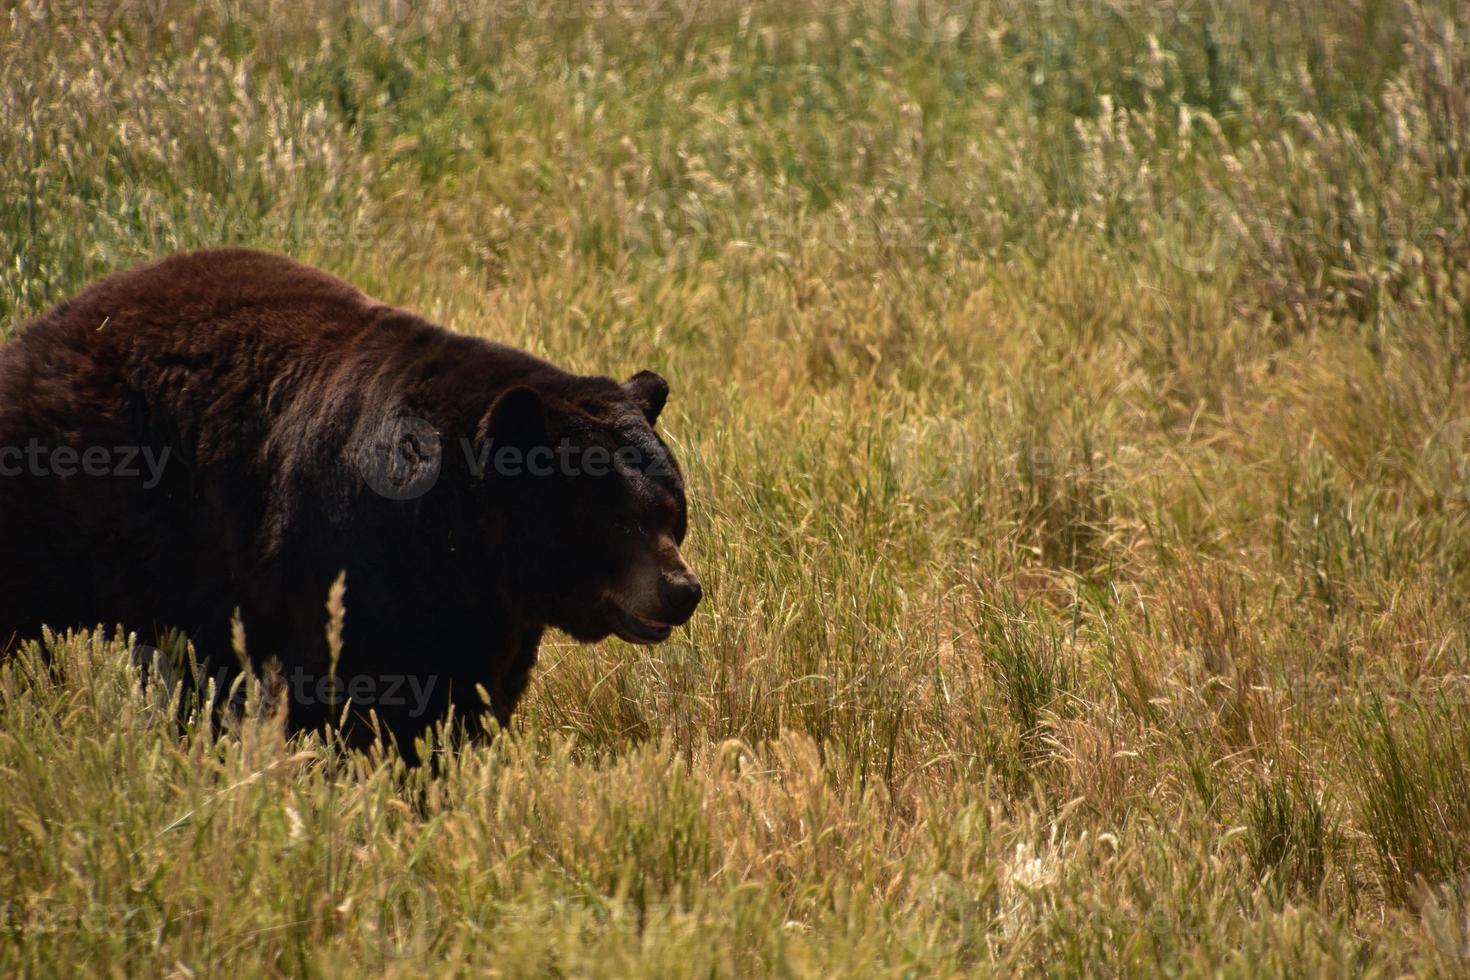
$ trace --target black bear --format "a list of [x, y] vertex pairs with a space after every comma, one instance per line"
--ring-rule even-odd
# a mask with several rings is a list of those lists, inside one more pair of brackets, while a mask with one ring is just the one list
[[[473, 731], [488, 712], [505, 725], [522, 693], [548, 625], [588, 643], [615, 634], [634, 643], [658, 643], [689, 619], [702, 594], [680, 551], [687, 524], [681, 471], [653, 427], [669, 393], [663, 378], [644, 370], [626, 381], [574, 375], [519, 350], [444, 330], [303, 263], [248, 249], [183, 254], [102, 279], [37, 320], [0, 349], [0, 651], [49, 627], [119, 626], [144, 638], [180, 629], [213, 672], [236, 663], [231, 626], [238, 613], [253, 666], [273, 665], [290, 698], [287, 720], [297, 730], [346, 719], [349, 742], [366, 743], [377, 726], [411, 756], [413, 738], [451, 709]], [[331, 664], [324, 605], [331, 584], [344, 572], [347, 592], [339, 662]]]

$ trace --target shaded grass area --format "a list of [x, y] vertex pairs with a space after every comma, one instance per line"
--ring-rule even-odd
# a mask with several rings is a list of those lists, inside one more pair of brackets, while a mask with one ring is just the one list
[[1466, 342], [1470, 319], [1470, 77], [1464, 12], [1450, 3], [981, 3], [935, 25], [891, 5], [563, 4], [481, 13], [458, 3], [188, 5], [159, 2], [19, 6], [0, 25], [0, 326], [7, 334], [96, 275], [177, 249], [243, 242], [297, 255], [456, 329], [520, 345], [574, 369], [624, 375], [652, 366], [675, 385], [663, 423], [691, 483], [690, 554], [709, 596], [689, 630], [659, 649], [552, 643], [510, 735], [462, 754], [437, 778], [280, 736], [266, 714], [217, 740], [138, 687], [125, 644], [71, 635], [0, 667], [0, 970], [68, 974], [76, 963], [141, 972], [905, 975], [995, 973], [1460, 974], [1470, 954], [1470, 816]]

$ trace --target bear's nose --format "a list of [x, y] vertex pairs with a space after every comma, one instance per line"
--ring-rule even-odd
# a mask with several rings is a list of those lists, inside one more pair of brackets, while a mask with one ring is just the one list
[[681, 624], [691, 616], [702, 597], [702, 587], [697, 577], [690, 573], [675, 575], [666, 575], [661, 579], [659, 590], [661, 603], [672, 624]]

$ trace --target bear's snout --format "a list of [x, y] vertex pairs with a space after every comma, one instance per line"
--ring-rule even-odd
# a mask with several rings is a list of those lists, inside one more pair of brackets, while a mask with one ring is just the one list
[[702, 598], [703, 592], [699, 579], [684, 561], [672, 539], [666, 537], [656, 551], [647, 552], [627, 567], [619, 582], [605, 594], [605, 609], [610, 630], [629, 642], [645, 644], [663, 642], [673, 628], [688, 622]]
[[687, 569], [661, 576], [658, 591], [660, 603], [665, 613], [665, 621], [673, 625], [679, 625], [685, 622], [691, 617], [702, 597], [702, 586], [696, 575]]

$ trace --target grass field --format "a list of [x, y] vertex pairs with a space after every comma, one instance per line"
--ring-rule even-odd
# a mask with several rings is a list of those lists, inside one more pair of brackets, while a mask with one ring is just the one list
[[689, 556], [708, 592], [691, 626], [657, 649], [551, 641], [512, 733], [459, 755], [439, 777], [282, 735], [260, 712], [218, 740], [203, 725], [180, 739], [167, 704], [138, 690], [125, 642], [51, 637], [62, 679], [40, 672], [35, 648], [0, 670], [0, 973], [145, 975], [896, 976], [1004, 974], [1373, 976], [1470, 973], [1470, 14], [1449, 0], [1042, 0], [783, 2], [748, 8], [720, 0], [22, 1], [0, 12], [0, 329], [7, 335], [96, 275], [180, 249], [239, 242], [293, 254], [455, 329], [514, 343], [576, 370], [621, 376], [654, 367], [675, 389], [661, 424], [690, 477]]

